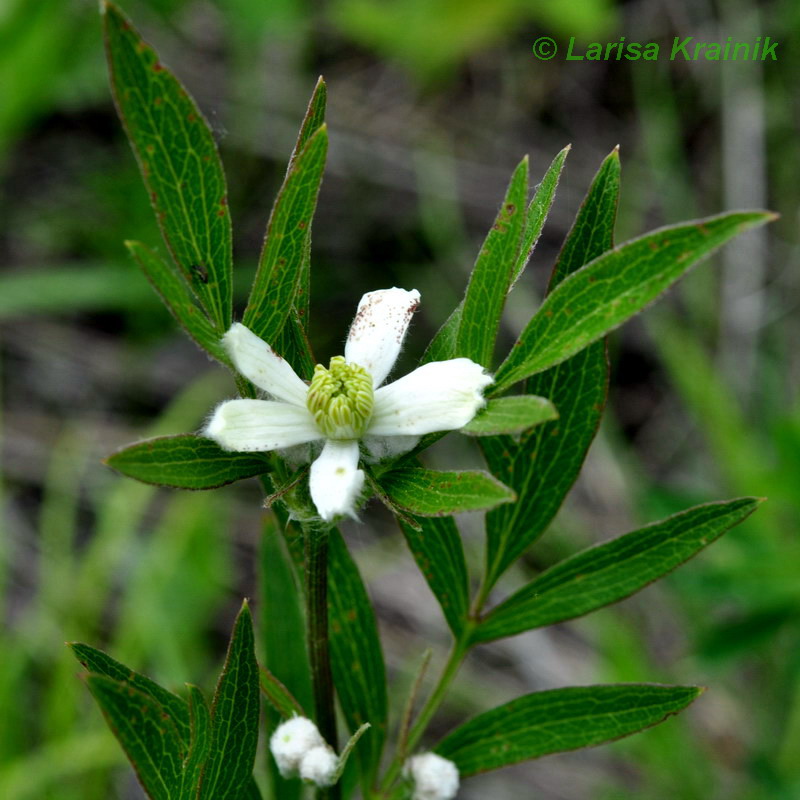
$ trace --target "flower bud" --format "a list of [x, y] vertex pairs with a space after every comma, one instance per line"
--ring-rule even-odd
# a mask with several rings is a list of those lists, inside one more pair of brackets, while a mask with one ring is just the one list
[[289, 778], [297, 775], [302, 759], [313, 749], [326, 746], [324, 741], [316, 725], [309, 719], [297, 716], [280, 724], [273, 734], [270, 740], [270, 748], [282, 777]]
[[455, 797], [459, 787], [459, 774], [456, 766], [453, 762], [431, 752], [414, 755], [406, 763], [404, 772], [412, 778], [414, 785], [413, 800], [451, 800]]
[[315, 746], [307, 751], [300, 761], [299, 769], [300, 777], [304, 780], [312, 782], [319, 787], [327, 787], [332, 785], [339, 763], [339, 759], [331, 748], [327, 745]]

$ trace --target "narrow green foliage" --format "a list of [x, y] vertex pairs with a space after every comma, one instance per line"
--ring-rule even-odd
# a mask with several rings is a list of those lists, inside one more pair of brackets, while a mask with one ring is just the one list
[[338, 530], [333, 529], [330, 536], [328, 576], [331, 665], [338, 697], [349, 731], [354, 734], [365, 722], [372, 726], [356, 751], [363, 783], [371, 784], [379, 762], [385, 739], [388, 709], [385, 668], [374, 611], [357, 568]]
[[328, 143], [327, 128], [323, 125], [309, 138], [304, 147], [291, 164], [272, 211], [257, 271], [243, 320], [244, 324], [268, 343], [275, 343], [281, 330], [289, 317], [302, 283], [309, 233], [324, 169]]
[[269, 457], [251, 453], [236, 453], [223, 450], [212, 440], [191, 434], [182, 434], [151, 439], [123, 448], [106, 459], [106, 464], [124, 475], [146, 483], [176, 488], [200, 490], [216, 488], [239, 480], [268, 472], [270, 468]]
[[618, 685], [575, 687], [539, 692], [524, 696], [477, 716], [451, 733], [435, 748], [435, 752], [455, 762], [462, 777], [484, 772], [545, 755], [591, 746], [618, 739], [659, 723], [688, 706], [703, 690], [696, 687], [654, 685], [650, 684], [622, 684]]
[[608, 542], [587, 549], [550, 568], [494, 609], [474, 633], [474, 642], [487, 641], [575, 618], [627, 597], [676, 568], [751, 514], [761, 501], [753, 498], [701, 505]]
[[212, 731], [210, 711], [202, 692], [197, 686], [189, 685], [189, 705], [191, 724], [191, 742], [188, 754], [184, 762], [184, 766], [182, 783], [181, 800], [196, 800], [200, 785], [203, 767], [208, 757], [211, 744]]
[[469, 586], [467, 569], [460, 534], [452, 517], [418, 518], [416, 528], [400, 520], [400, 527], [416, 563], [441, 607], [448, 625], [457, 638], [463, 629], [469, 609]]
[[126, 241], [126, 246], [146, 277], [178, 323], [201, 348], [218, 361], [230, 366], [230, 362], [220, 343], [220, 335], [197, 304], [182, 276], [170, 265], [164, 262], [156, 253], [140, 242]]
[[103, 2], [104, 30], [112, 90], [119, 114], [137, 158], [160, 227], [170, 251], [185, 280], [219, 330], [224, 331], [230, 324], [232, 316], [232, 236], [225, 178], [211, 131], [195, 103], [177, 79], [159, 60], [153, 49], [144, 43], [130, 22], [112, 3]]
[[170, 718], [183, 745], [189, 745], [191, 736], [189, 710], [185, 700], [162, 687], [146, 676], [132, 670], [103, 652], [86, 644], [75, 642], [68, 645], [78, 661], [88, 672], [105, 676], [117, 682], [127, 684], [132, 688], [150, 697], [161, 706], [163, 712]]
[[[487, 572], [485, 584], [488, 590], [508, 566], [544, 532], [578, 475], [589, 447], [596, 433], [605, 404], [608, 384], [608, 362], [604, 342], [597, 342], [564, 362], [531, 378], [526, 385], [528, 391], [551, 399], [560, 417], [525, 433], [517, 440], [507, 436], [480, 440], [489, 468], [496, 477], [516, 491], [519, 499], [516, 503], [499, 507], [487, 514]], [[588, 191], [559, 255], [550, 280], [550, 289], [554, 288], [567, 276], [612, 247], [620, 184], [620, 163], [616, 148], [603, 162]]]
[[170, 718], [164, 714], [162, 706], [150, 695], [136, 689], [130, 684], [115, 680], [104, 675], [90, 674], [87, 679], [87, 686], [101, 709], [111, 730], [119, 741], [134, 768], [142, 786], [151, 800], [176, 800], [179, 796], [181, 781], [181, 767], [184, 751], [178, 732]]
[[225, 664], [218, 682], [211, 713], [212, 727], [212, 742], [209, 756], [203, 770], [198, 800], [218, 800], [222, 798], [238, 798], [251, 779], [259, 733], [259, 671], [255, 656], [253, 627], [249, 607], [245, 601], [236, 620]]
[[568, 145], [554, 159], [538, 187], [528, 207], [525, 217], [521, 242], [511, 282], [512, 286], [520, 277], [532, 255], [553, 202], [563, 165], [572, 146]]
[[495, 380], [495, 391], [501, 391], [519, 381], [567, 359], [621, 324], [645, 307], [694, 265], [735, 236], [775, 218], [768, 212], [733, 212], [664, 228], [630, 241], [599, 257], [568, 277], [548, 296], [521, 335], [497, 373]]
[[272, 705], [280, 714], [284, 718], [289, 718], [295, 715], [302, 716], [308, 716], [307, 714], [281, 681], [276, 678], [267, 668], [260, 667], [260, 683], [262, 691]]
[[393, 470], [383, 475], [380, 480], [381, 486], [393, 504], [417, 516], [435, 517], [467, 511], [485, 510], [515, 500], [515, 493], [484, 471], [456, 471], [445, 472], [413, 467], [406, 467]]
[[515, 276], [515, 268], [524, 219], [524, 210], [528, 193], [528, 160], [526, 156], [513, 173], [505, 198], [495, 221], [482, 247], [471, 276], [465, 295], [456, 342], [456, 355], [470, 358], [485, 367], [490, 367], [499, 324], [507, 293]]
[[489, 400], [486, 406], [467, 425], [460, 429], [461, 433], [473, 436], [489, 436], [518, 433], [559, 417], [556, 407], [546, 398], [528, 395], [518, 395]]
[[348, 740], [340, 755], [338, 765], [334, 774], [331, 780], [333, 784], [337, 783], [343, 774], [349, 758], [358, 742], [361, 738], [371, 727], [369, 723], [363, 723]]

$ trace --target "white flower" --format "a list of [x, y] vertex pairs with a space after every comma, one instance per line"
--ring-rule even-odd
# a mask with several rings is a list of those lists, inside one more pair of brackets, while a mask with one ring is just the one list
[[456, 796], [459, 786], [459, 775], [457, 767], [453, 762], [431, 752], [427, 752], [411, 757], [406, 763], [403, 771], [413, 779], [414, 785], [413, 800], [451, 800]]
[[394, 288], [367, 293], [362, 297], [346, 341], [344, 357], [331, 358], [329, 369], [317, 364], [310, 386], [298, 377], [290, 365], [247, 328], [236, 322], [223, 337], [223, 344], [237, 370], [274, 400], [238, 399], [222, 403], [215, 411], [204, 433], [230, 451], [270, 451], [323, 440], [324, 445], [311, 467], [309, 481], [311, 497], [319, 514], [327, 522], [342, 514], [353, 516], [364, 482], [364, 472], [358, 468], [360, 440], [372, 461], [394, 456], [412, 449], [422, 434], [461, 428], [469, 422], [485, 402], [481, 392], [492, 380], [480, 365], [466, 358], [428, 363], [386, 386], [381, 386], [398, 358], [411, 318], [419, 303], [419, 292]]
[[339, 763], [339, 759], [332, 749], [327, 744], [311, 748], [302, 758], [299, 767], [300, 777], [304, 780], [312, 782], [320, 787], [332, 786]]
[[296, 716], [282, 723], [277, 727], [270, 740], [270, 749], [274, 757], [280, 773], [285, 779], [296, 776], [304, 757], [311, 751], [319, 747], [326, 747], [325, 742], [313, 721], [304, 717]]

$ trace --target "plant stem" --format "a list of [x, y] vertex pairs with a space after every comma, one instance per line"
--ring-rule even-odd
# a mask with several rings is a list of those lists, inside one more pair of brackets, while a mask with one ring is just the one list
[[[330, 662], [328, 620], [328, 549], [330, 526], [322, 523], [304, 523], [305, 573], [307, 616], [307, 638], [314, 698], [315, 721], [323, 738], [333, 749], [337, 750], [336, 721], [334, 703], [334, 689]], [[326, 790], [320, 790], [319, 797], [337, 800], [341, 796], [338, 784]]]
[[415, 748], [440, 704], [446, 692], [459, 669], [469, 648], [469, 641], [474, 625], [470, 620], [454, 643], [447, 661], [443, 669], [436, 686], [426, 701], [409, 732], [402, 753], [397, 754], [385, 774], [379, 790], [379, 796], [386, 796], [392, 785], [398, 777], [402, 768], [404, 755], [410, 752]]

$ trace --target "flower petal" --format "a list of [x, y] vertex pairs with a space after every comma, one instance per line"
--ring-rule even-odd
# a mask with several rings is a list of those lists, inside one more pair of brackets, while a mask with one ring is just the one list
[[225, 402], [218, 406], [203, 433], [215, 441], [226, 450], [245, 452], [256, 451], [266, 451], [292, 446], [322, 438], [308, 410], [281, 402], [249, 399], [238, 399]]
[[375, 391], [373, 415], [366, 433], [371, 436], [420, 435], [432, 432], [457, 429], [467, 424], [485, 403], [481, 392], [493, 380], [480, 365], [464, 357], [445, 361], [428, 363], [390, 384]]
[[412, 315], [419, 305], [420, 295], [417, 290], [407, 291], [396, 288], [374, 291], [363, 295], [349, 332], [345, 348], [346, 361], [363, 367], [372, 375], [374, 388], [379, 386], [389, 374], [400, 352]]
[[234, 323], [222, 339], [222, 344], [230, 356], [237, 370], [257, 387], [278, 399], [294, 405], [305, 407], [308, 386], [298, 377], [289, 363], [274, 352], [269, 345], [240, 323]]
[[355, 518], [355, 504], [362, 490], [365, 478], [363, 471], [358, 469], [359, 450], [357, 441], [327, 440], [319, 456], [311, 466], [309, 484], [311, 496], [319, 514], [325, 521], [332, 521], [336, 516], [347, 515]]

